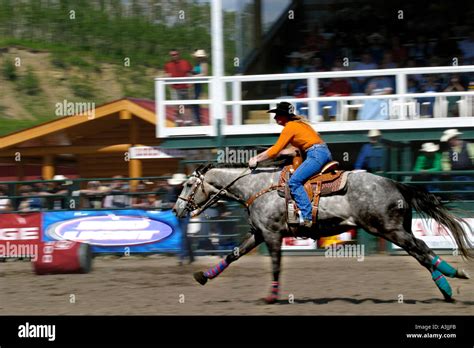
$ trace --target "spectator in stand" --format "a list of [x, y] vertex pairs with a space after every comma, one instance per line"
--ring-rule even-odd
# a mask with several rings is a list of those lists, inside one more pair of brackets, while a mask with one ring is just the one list
[[[474, 170], [474, 144], [468, 142], [460, 139], [459, 136], [463, 134], [456, 129], [447, 129], [443, 134], [440, 140], [442, 144], [447, 144], [444, 146], [445, 150], [442, 155], [442, 168], [444, 171], [459, 170]], [[450, 178], [454, 181], [474, 181], [474, 175], [455, 175]], [[466, 190], [474, 190], [474, 186], [471, 182], [470, 184], [462, 185], [462, 188]], [[470, 200], [473, 197], [469, 197]]]
[[437, 151], [439, 151], [439, 146], [431, 142], [427, 142], [422, 144], [420, 151], [421, 152], [418, 156], [413, 170], [418, 173], [435, 172], [442, 170], [441, 161], [441, 154]]
[[469, 33], [469, 37], [459, 42], [459, 48], [462, 53], [464, 61], [464, 64], [474, 64], [474, 29], [471, 29]]
[[36, 211], [40, 211], [42, 208], [42, 202], [41, 198], [37, 197], [29, 197], [37, 194], [31, 186], [27, 185], [24, 185], [19, 188], [19, 195], [24, 197], [26, 198], [21, 199], [18, 209], [20, 211], [25, 212]]
[[[166, 63], [164, 67], [165, 72], [168, 77], [185, 77], [190, 76], [193, 68], [190, 63], [186, 60], [180, 58], [180, 54], [176, 49], [172, 49], [169, 53], [171, 60]], [[171, 87], [171, 98], [174, 100], [189, 100], [189, 84], [172, 84]], [[185, 112], [182, 114], [180, 113], [180, 109], [181, 108], [177, 107], [176, 116], [176, 122], [175, 120], [177, 126], [188, 125], [192, 123], [187, 117], [186, 107], [184, 108]]]
[[414, 79], [410, 77], [408, 77], [407, 92], [410, 93], [418, 93], [419, 91], [419, 89], [418, 82]]
[[[420, 106], [420, 116], [426, 116], [433, 117], [434, 105], [435, 101], [435, 97], [425, 97], [421, 98], [416, 99]], [[430, 74], [425, 76], [424, 76], [422, 80], [421, 91], [425, 93], [436, 92], [440, 91], [439, 84], [435, 75]]]
[[[62, 195], [64, 196], [68, 194], [68, 186], [70, 185], [65, 183], [68, 178], [63, 175], [55, 175], [52, 182], [49, 182], [45, 193], [46, 196], [51, 195]], [[66, 198], [59, 197], [47, 198], [48, 204], [48, 210], [58, 210], [67, 209]]]
[[[371, 56], [368, 52], [364, 52], [361, 58], [361, 62], [360, 62], [356, 65], [354, 70], [368, 70], [377, 69], [377, 65], [372, 61], [372, 57]], [[357, 87], [356, 93], [360, 93], [364, 91], [366, 89], [369, 78], [365, 77], [357, 77], [358, 86]]]
[[130, 195], [124, 195], [123, 193], [129, 193], [129, 185], [123, 182], [123, 176], [119, 175], [113, 177], [114, 179], [111, 184], [107, 196], [106, 196], [103, 204], [104, 208], [125, 208], [130, 207], [131, 203]]
[[[462, 84], [459, 75], [455, 74], [454, 74], [449, 81], [448, 85], [444, 90], [444, 92], [460, 92], [465, 91], [465, 87]], [[450, 96], [446, 98], [448, 102], [448, 117], [460, 116], [459, 115], [459, 107], [457, 102], [461, 99], [457, 96]]]
[[310, 60], [310, 64], [309, 65], [305, 67], [305, 71], [308, 72], [321, 72], [326, 71], [326, 70], [323, 65], [322, 59], [318, 57], [314, 57]]
[[376, 33], [371, 34], [367, 39], [368, 43], [370, 44], [369, 49], [369, 51], [373, 59], [376, 64], [381, 64], [383, 59], [384, 51], [383, 42], [384, 44], [384, 38], [381, 34], [376, 32]]
[[[284, 69], [284, 73], [300, 73], [304, 72], [304, 68], [302, 65], [302, 57], [301, 53], [295, 51], [286, 57], [289, 58], [289, 64]], [[304, 81], [300, 80], [290, 80], [282, 85], [283, 90], [283, 94], [289, 96], [294, 94], [295, 89], [303, 85], [304, 85]]]
[[[428, 141], [427, 143], [423, 143], [416, 161], [413, 171], [421, 174], [416, 175], [416, 179], [420, 181], [433, 181], [438, 180], [438, 176], [432, 175], [432, 172], [438, 172], [442, 170], [441, 161], [441, 154], [439, 151], [440, 146]], [[430, 184], [425, 186], [428, 191], [435, 191], [439, 188], [435, 185]]]
[[89, 181], [87, 184], [87, 188], [83, 190], [73, 191], [73, 195], [86, 195], [86, 203], [84, 208], [88, 208], [99, 209], [103, 207], [103, 203], [105, 194], [110, 189], [103, 186], [101, 186], [99, 181]]
[[329, 69], [329, 68], [333, 66], [339, 54], [338, 50], [336, 46], [336, 39], [337, 38], [333, 37], [331, 39], [324, 42], [323, 47], [323, 48], [320, 53], [321, 58], [323, 61], [323, 65]]
[[8, 212], [13, 210], [13, 208], [11, 200], [8, 198], [7, 193], [7, 189], [4, 185], [0, 185], [0, 213], [4, 212]]
[[[362, 108], [359, 114], [359, 120], [385, 120], [389, 119], [389, 104], [387, 99], [369, 99], [365, 100]], [[394, 88], [390, 79], [386, 77], [373, 77], [369, 82], [366, 89], [366, 95], [381, 95], [392, 94]]]
[[388, 51], [386, 51], [383, 56], [381, 67], [383, 69], [393, 69], [398, 67], [398, 65], [393, 61], [392, 54]]
[[[329, 82], [325, 87], [324, 96], [332, 97], [343, 96], [349, 96], [351, 93], [351, 85], [347, 79], [343, 78], [332, 78]], [[337, 101], [321, 101], [319, 104], [320, 114], [325, 115], [325, 110], [328, 110], [328, 116], [332, 117], [336, 117], [337, 107]], [[333, 71], [343, 71], [342, 66], [332, 68]]]
[[159, 199], [159, 195], [157, 194], [148, 194], [143, 202], [134, 204], [133, 205], [134, 208], [150, 209], [161, 210], [163, 205], [161, 199]]
[[[193, 76], [197, 77], [200, 76], [208, 76], [208, 72], [207, 53], [202, 49], [198, 49], [193, 53], [193, 57], [195, 57], [195, 64], [192, 71]], [[196, 125], [201, 125], [200, 110], [200, 106], [200, 104], [193, 105], [193, 110], [194, 120]], [[202, 91], [203, 84], [194, 84], [194, 90], [195, 92], [194, 99], [200, 99]]]
[[381, 132], [378, 130], [370, 130], [368, 133], [369, 143], [363, 145], [360, 151], [355, 164], [355, 169], [364, 169], [371, 173], [382, 172], [387, 170], [386, 165], [387, 151], [386, 146], [382, 144], [381, 139]]
[[412, 58], [418, 63], [424, 65], [426, 62], [426, 58], [431, 55], [430, 47], [427, 43], [427, 41], [426, 37], [422, 35], [418, 35], [416, 39], [416, 41], [412, 47], [410, 48], [409, 53], [410, 58]]
[[[179, 256], [179, 264], [182, 265], [184, 260], [188, 255], [190, 263], [194, 262], [194, 257], [192, 249], [191, 241], [188, 235], [188, 226], [190, 218], [188, 214], [187, 216], [179, 219], [178, 221], [179, 225], [182, 235], [182, 239], [181, 252]], [[181, 173], [173, 174], [172, 178], [167, 181], [170, 186], [170, 190], [168, 198], [170, 203], [174, 205], [177, 200], [179, 195], [183, 188], [183, 184], [187, 179], [186, 174]]]

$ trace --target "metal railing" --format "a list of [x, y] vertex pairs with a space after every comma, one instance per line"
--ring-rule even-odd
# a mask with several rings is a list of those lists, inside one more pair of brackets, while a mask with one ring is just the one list
[[[354, 71], [323, 72], [280, 74], [227, 76], [222, 78], [210, 77], [155, 78], [157, 126], [157, 137], [163, 137], [189, 135], [217, 135], [217, 119], [222, 125], [222, 134], [277, 133], [280, 129], [273, 120], [270, 114], [265, 123], [257, 124], [245, 124], [243, 116], [243, 106], [261, 106], [255, 110], [272, 108], [282, 97], [289, 102], [307, 104], [308, 117], [311, 122], [318, 123], [318, 131], [388, 129], [405, 129], [421, 127], [427, 128], [448, 127], [467, 127], [472, 125], [474, 92], [446, 92], [408, 93], [408, 75], [468, 73], [474, 72], [474, 65], [465, 66], [389, 69]], [[385, 77], [395, 78], [395, 93], [378, 95], [320, 96], [318, 87], [321, 79], [366, 77]], [[300, 80], [306, 83], [308, 94], [307, 98], [302, 98], [283, 96], [272, 99], [264, 99], [242, 100], [243, 91], [241, 83], [286, 82], [292, 80]], [[209, 105], [209, 123], [203, 126], [166, 127], [166, 112], [168, 107], [185, 109], [190, 105]], [[354, 122], [348, 120], [348, 110], [352, 108], [361, 108], [364, 102], [374, 99], [389, 102], [382, 119], [392, 121], [381, 123], [377, 120], [361, 120]], [[177, 83], [193, 85], [197, 83], [209, 85], [210, 96], [206, 99], [171, 100], [166, 99], [166, 87]], [[336, 122], [321, 122], [324, 118], [318, 107], [319, 102], [335, 102], [337, 106]], [[418, 98], [434, 98], [433, 106], [434, 113], [432, 118], [421, 119]], [[447, 119], [448, 97], [459, 97], [457, 104], [460, 117]], [[213, 95], [212, 91], [216, 84], [220, 86], [225, 85], [224, 92]], [[230, 112], [219, 113], [223, 106], [231, 108]]]

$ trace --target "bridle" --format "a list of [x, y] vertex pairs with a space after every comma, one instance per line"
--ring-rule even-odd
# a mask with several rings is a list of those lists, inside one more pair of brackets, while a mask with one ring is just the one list
[[272, 191], [278, 189], [283, 186], [282, 184], [272, 185], [268, 188], [264, 189], [253, 195], [247, 200], [244, 199], [226, 190], [244, 176], [248, 175], [253, 171], [247, 167], [233, 180], [228, 184], [222, 188], [210, 198], [201, 205], [196, 204], [194, 201], [194, 197], [199, 188], [201, 188], [202, 192], [207, 195], [204, 184], [205, 180], [204, 174], [202, 174], [198, 169], [193, 175], [197, 179], [191, 188], [191, 192], [188, 197], [184, 197], [178, 196], [178, 198], [187, 202], [184, 211], [188, 211], [191, 212], [191, 217], [195, 217], [199, 215], [210, 206], [217, 202], [223, 192], [228, 196], [233, 198], [237, 201], [244, 205], [248, 212], [251, 204], [258, 198], [264, 194]]
[[251, 170], [249, 168], [245, 168], [237, 177], [228, 184], [220, 189], [218, 192], [213, 195], [201, 205], [198, 205], [194, 200], [194, 198], [199, 189], [206, 195], [207, 195], [204, 184], [205, 182], [205, 176], [201, 172], [197, 170], [193, 175], [196, 179], [191, 188], [190, 194], [186, 197], [178, 196], [178, 199], [184, 200], [186, 203], [184, 210], [190, 212], [192, 217], [195, 217], [199, 215], [210, 206], [216, 203], [224, 191], [228, 196], [230, 196], [238, 201], [243, 202], [243, 199], [227, 191], [227, 189], [231, 186], [237, 181], [243, 177], [250, 174]]

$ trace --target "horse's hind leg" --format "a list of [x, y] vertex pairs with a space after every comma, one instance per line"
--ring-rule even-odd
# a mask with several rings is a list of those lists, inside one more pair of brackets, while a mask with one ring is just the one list
[[446, 301], [452, 301], [452, 291], [450, 286], [444, 275], [451, 277], [465, 278], [460, 273], [446, 262], [442, 260], [427, 246], [425, 242], [419, 239], [415, 238], [411, 231], [407, 232], [404, 228], [400, 228], [381, 235], [383, 237], [399, 246], [412, 256], [431, 273], [433, 280], [443, 295]]
[[249, 252], [263, 241], [263, 238], [260, 233], [256, 232], [254, 233], [250, 233], [247, 237], [241, 244], [237, 250], [237, 248], [231, 253], [226, 256], [220, 263], [204, 272], [198, 272], [194, 273], [194, 277], [201, 285], [205, 285], [208, 279], [212, 279], [216, 277], [221, 273], [233, 262], [237, 260], [242, 256]]

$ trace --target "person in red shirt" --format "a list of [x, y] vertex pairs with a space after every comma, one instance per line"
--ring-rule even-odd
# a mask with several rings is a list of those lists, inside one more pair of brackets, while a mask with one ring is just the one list
[[[191, 75], [192, 70], [192, 66], [187, 60], [180, 58], [180, 53], [174, 49], [169, 52], [171, 60], [166, 63], [164, 67], [165, 72], [168, 77], [186, 77]], [[189, 84], [172, 84], [171, 87], [171, 98], [174, 100], [186, 100], [190, 99], [189, 90]], [[177, 126], [183, 125], [188, 125], [192, 123], [187, 116], [189, 112], [186, 107], [182, 108], [178, 107], [177, 110], [177, 115], [175, 121]]]

